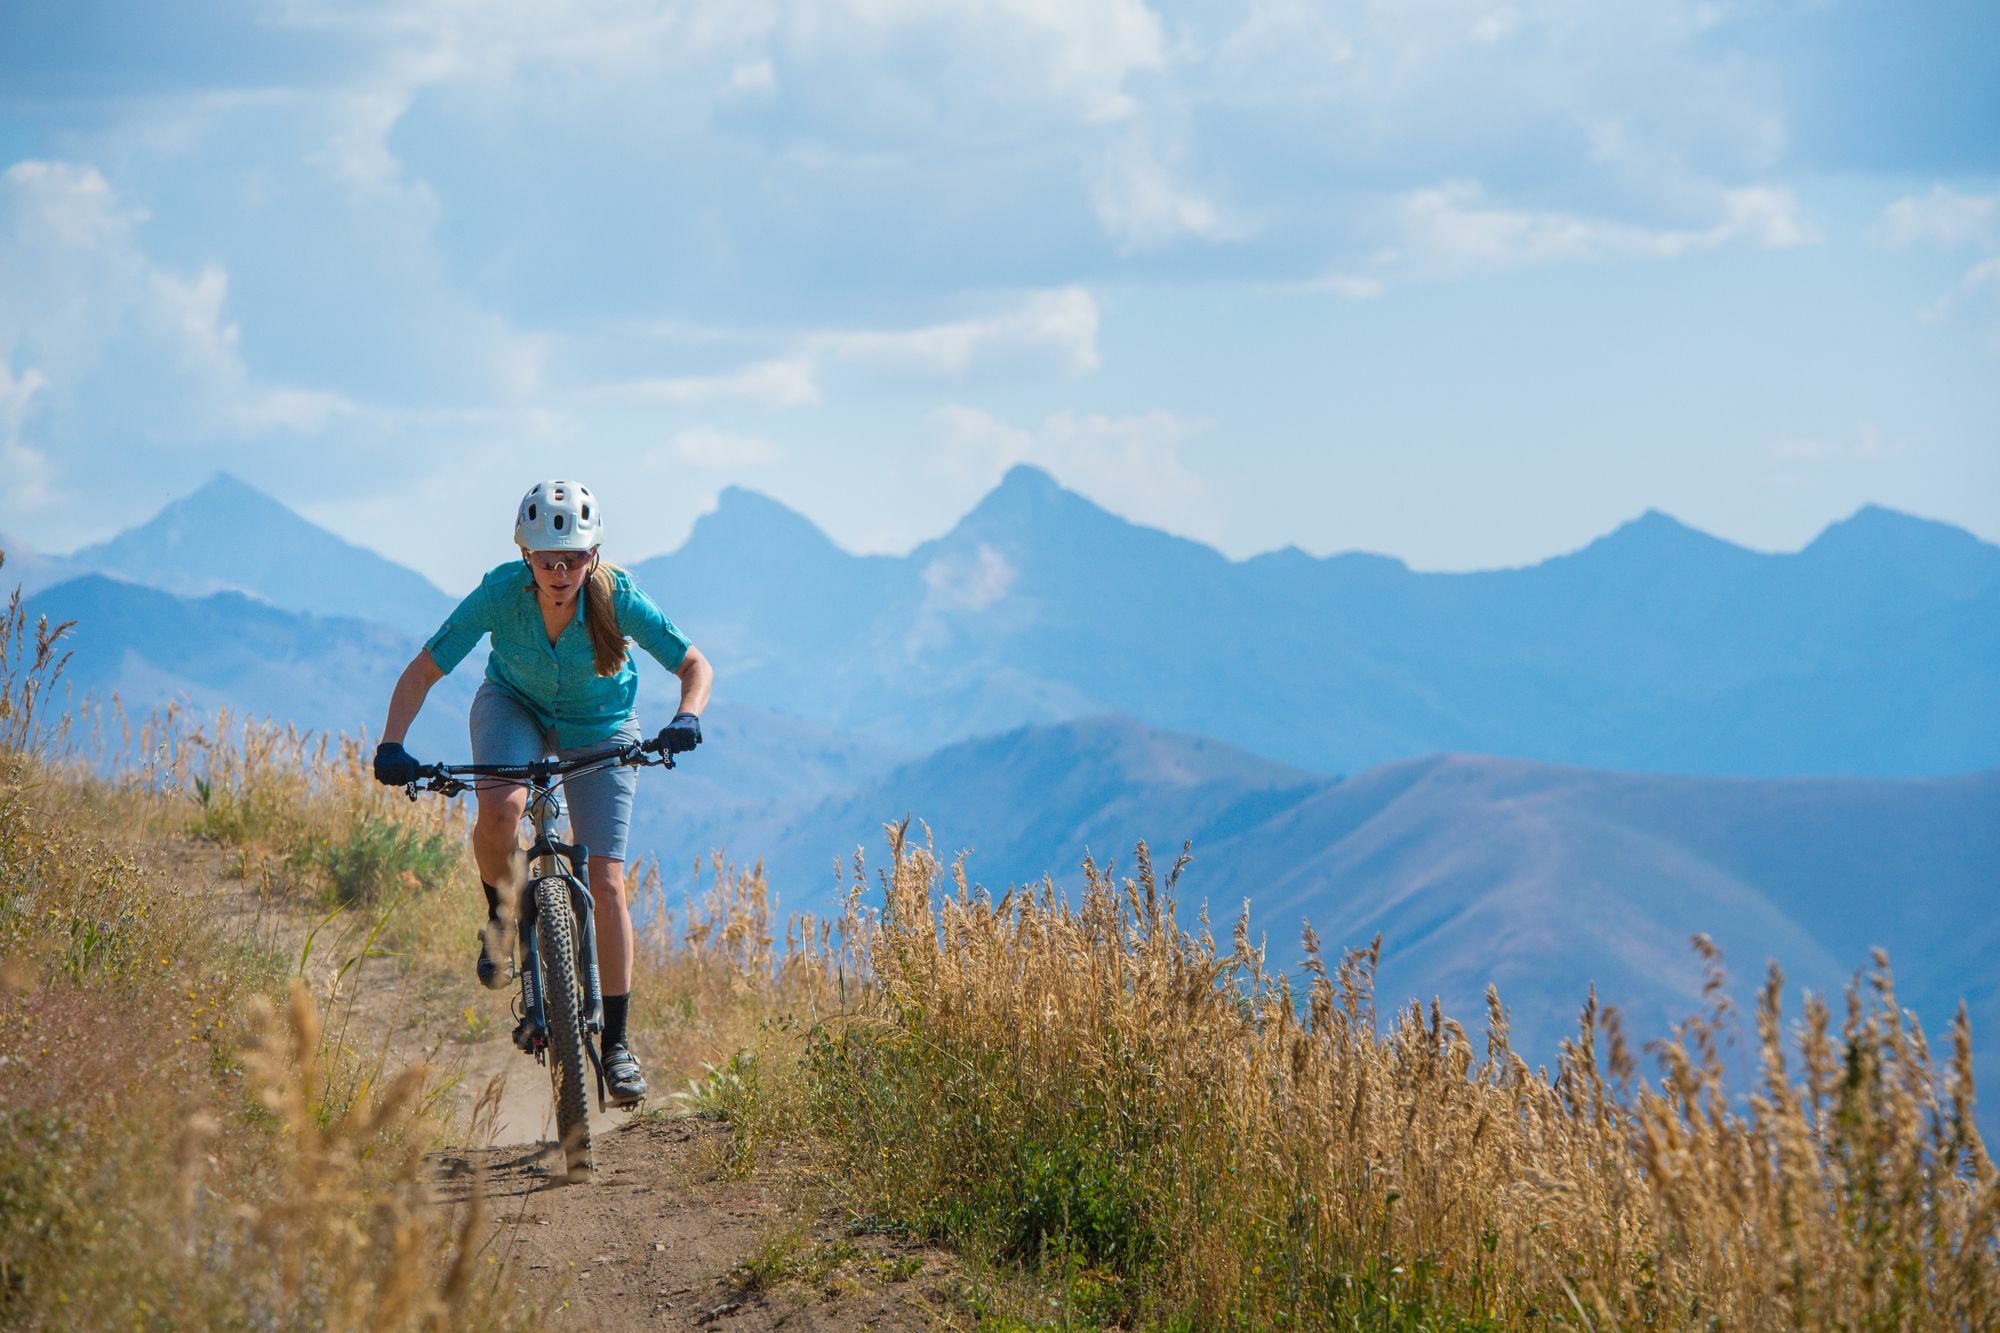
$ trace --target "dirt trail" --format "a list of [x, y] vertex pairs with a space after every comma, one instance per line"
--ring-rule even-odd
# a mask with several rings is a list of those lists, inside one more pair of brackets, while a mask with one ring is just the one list
[[[469, 953], [462, 986], [419, 975], [392, 959], [368, 959], [339, 978], [339, 962], [356, 951], [337, 921], [315, 943], [305, 967], [331, 1023], [341, 1023], [349, 1043], [393, 1066], [420, 1059], [459, 1075], [457, 1093], [467, 1108], [499, 1080], [497, 1106], [476, 1119], [476, 1141], [432, 1154], [437, 1206], [456, 1210], [481, 1191], [493, 1216], [493, 1252], [527, 1302], [550, 1304], [555, 1325], [595, 1328], [816, 1329], [908, 1329], [967, 1326], [961, 1270], [950, 1254], [854, 1226], [783, 1162], [761, 1162], [746, 1176], [730, 1171], [729, 1124], [673, 1114], [663, 1094], [671, 1071], [648, 1069], [655, 1096], [638, 1112], [592, 1113], [596, 1179], [586, 1184], [557, 1184], [550, 1175], [553, 1116], [546, 1069], [511, 1046], [507, 992], [483, 992], [472, 979]], [[267, 903], [233, 870], [237, 856], [193, 842], [161, 849], [167, 867], [194, 890], [212, 895], [239, 929], [296, 958], [316, 919], [296, 906]]]
[[696, 1119], [638, 1118], [596, 1137], [597, 1179], [587, 1186], [551, 1186], [539, 1145], [510, 1145], [438, 1154], [439, 1190], [445, 1200], [464, 1199], [480, 1171], [487, 1198], [499, 1214], [498, 1245], [523, 1292], [550, 1278], [566, 1289], [556, 1323], [603, 1328], [650, 1326], [737, 1329], [902, 1329], [950, 1326], [954, 1300], [948, 1257], [880, 1236], [851, 1234], [839, 1212], [788, 1199], [787, 1183], [767, 1171], [739, 1181], [723, 1173], [729, 1126]]

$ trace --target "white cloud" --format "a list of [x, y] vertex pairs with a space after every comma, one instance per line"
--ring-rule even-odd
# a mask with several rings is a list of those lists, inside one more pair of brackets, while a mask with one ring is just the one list
[[757, 59], [740, 62], [731, 70], [728, 83], [731, 90], [746, 94], [768, 93], [776, 87], [775, 71], [769, 59]]
[[235, 402], [230, 405], [226, 420], [242, 433], [256, 434], [271, 430], [281, 430], [299, 434], [318, 435], [338, 420], [366, 415], [379, 419], [385, 414], [368, 411], [343, 395], [329, 391], [246, 386]]
[[[1132, 117], [1137, 105], [1126, 84], [1136, 74], [1161, 68], [1167, 51], [1159, 20], [1142, 0], [977, 0], [500, 0], [475, 6], [455, 0], [370, 5], [346, 0], [293, 0], [283, 15], [289, 24], [361, 37], [378, 48], [379, 62], [368, 78], [343, 91], [342, 127], [328, 145], [329, 158], [354, 180], [380, 184], [399, 173], [391, 137], [422, 94], [468, 87], [486, 95], [549, 80], [629, 85], [659, 121], [706, 112], [748, 94], [767, 95], [780, 86], [779, 69], [796, 68], [810, 75], [801, 86], [836, 80], [846, 94], [818, 102], [824, 134], [858, 128], [924, 136], [945, 124], [994, 123], [1027, 108], [1055, 107], [1063, 117], [1090, 126]], [[888, 69], [913, 52], [926, 57]]]
[[919, 615], [948, 611], [980, 612], [988, 609], [1003, 598], [1017, 578], [1017, 572], [1002, 552], [985, 543], [980, 543], [973, 552], [942, 555], [931, 561], [921, 573], [927, 591]]
[[[1479, 179], [1483, 201], [1514, 234], [1454, 239], [1536, 261], [1707, 246], [1715, 229], [1789, 245], [1806, 235], [1788, 198], [1743, 182], [1766, 174], [1789, 142], [1780, 85], [1767, 66], [1728, 45], [1738, 8], [1693, 0], [1578, 5], [1572, 0], [1445, 0], [1423, 5], [1329, 5], [1311, 0], [1254, 0], [1235, 6], [1152, 5], [1136, 0], [680, 0], [287, 0], [276, 22], [332, 31], [369, 54], [346, 83], [299, 94], [328, 102], [321, 165], [360, 188], [405, 194], [404, 207], [452, 215], [426, 192], [535, 164], [534, 140], [655, 148], [695, 171], [715, 151], [743, 164], [735, 183], [672, 197], [674, 207], [703, 218], [675, 241], [725, 239], [723, 272], [792, 273], [792, 263], [760, 264], [762, 246], [784, 261], [823, 256], [835, 226], [897, 234], [920, 215], [957, 243], [960, 291], [1088, 280], [1124, 259], [1185, 245], [1285, 249], [1290, 267], [1277, 280], [1302, 281], [1328, 255], [1345, 272], [1358, 260], [1327, 238], [1372, 201], [1399, 195], [1421, 208], [1429, 181]], [[1033, 192], [1075, 236], [1027, 278], [1001, 258], [1020, 215], [989, 204]], [[541, 236], [582, 235], [574, 191], [553, 190], [531, 202]], [[1583, 200], [1558, 213], [1520, 208], [1516, 186], [1524, 162], [1539, 196]], [[451, 130], [476, 141], [483, 127], [509, 151], [450, 160]], [[796, 206], [854, 188], [824, 219]], [[1322, 232], [1321, 245], [1298, 245], [1300, 227]]]
[[821, 398], [812, 357], [796, 356], [758, 362], [730, 371], [709, 375], [658, 377], [609, 385], [600, 392], [610, 395], [648, 399], [679, 405], [703, 405], [723, 403], [745, 403], [776, 407], [796, 407], [818, 403]]
[[1386, 291], [1387, 285], [1383, 279], [1377, 276], [1347, 272], [1331, 272], [1309, 281], [1303, 285], [1309, 290], [1319, 290], [1350, 300], [1370, 300], [1378, 298]]
[[1546, 262], [1624, 257], [1666, 259], [1739, 242], [1767, 248], [1788, 248], [1817, 241], [1817, 231], [1800, 217], [1792, 191], [1776, 187], [1750, 187], [1721, 191], [1709, 206], [1713, 222], [1696, 227], [1650, 227], [1565, 212], [1517, 210], [1489, 202], [1483, 189], [1474, 182], [1458, 181], [1405, 194], [1396, 204], [1400, 246], [1389, 261], [1443, 274], [1495, 271]]
[[1136, 74], [1161, 68], [1167, 44], [1158, 18], [1142, 0], [896, 0], [797, 0], [786, 8], [785, 28], [795, 51], [851, 60], [856, 44], [929, 39], [938, 55], [923, 91], [940, 103], [999, 102], [1056, 104], [1089, 125], [1131, 117], [1137, 107], [1127, 83]]
[[1773, 456], [1790, 463], [1847, 463], [1880, 461], [1907, 453], [1911, 446], [1907, 439], [1887, 436], [1875, 422], [1861, 422], [1845, 437], [1791, 437], [1774, 441], [1769, 447]]
[[1128, 136], [1110, 146], [1091, 184], [1092, 209], [1105, 231], [1127, 252], [1155, 250], [1187, 238], [1216, 242], [1239, 239], [1250, 234], [1251, 228], [1181, 180], [1181, 163], [1163, 156], [1145, 136]]
[[1887, 206], [1870, 236], [1879, 244], [1891, 249], [1903, 249], [1923, 242], [1950, 248], [1970, 246], [1990, 249], [2000, 237], [2000, 195], [1966, 195], [1939, 185], [1925, 195], [1901, 197]]
[[1982, 289], [2000, 290], [2000, 255], [1982, 261], [1971, 269], [1961, 281], [1961, 292], [1969, 292]]
[[1204, 429], [1206, 424], [1160, 410], [1125, 416], [1058, 412], [1032, 428], [1015, 426], [983, 410], [965, 405], [950, 405], [933, 415], [945, 438], [937, 459], [940, 470], [983, 491], [1014, 465], [1027, 462], [1044, 468], [1069, 485], [1135, 520], [1219, 541], [1222, 527], [1209, 492], [1182, 457], [1183, 446]]
[[1236, 24], [1215, 38], [1209, 50], [1197, 52], [1192, 60], [1213, 82], [1213, 92], [1237, 104], [1295, 97], [1304, 102], [1322, 102], [1337, 95], [1358, 55], [1353, 26], [1314, 0], [1252, 0]]
[[46, 379], [32, 368], [17, 378], [4, 361], [0, 361], [0, 463], [8, 480], [7, 507], [17, 509], [46, 506], [56, 498], [53, 469], [47, 457], [24, 442], [24, 425], [35, 397], [46, 388]]
[[389, 146], [389, 136], [410, 107], [415, 92], [410, 87], [390, 85], [358, 88], [345, 96], [317, 160], [336, 177], [360, 188], [393, 188], [401, 182], [401, 164]]
[[1937, 322], [1949, 318], [1962, 306], [1988, 293], [2000, 296], [2000, 254], [1980, 261], [1964, 274], [1955, 288], [1919, 312], [1919, 318], [1926, 322]]
[[661, 465], [677, 462], [705, 470], [728, 471], [768, 465], [780, 457], [778, 447], [762, 437], [725, 431], [707, 426], [693, 426], [676, 432], [663, 447], [654, 451], [649, 461]]
[[[1937, 324], [1956, 315], [1963, 308], [1980, 302], [1989, 294], [2000, 296], [2000, 195], [1967, 195], [1939, 185], [1925, 195], [1899, 198], [1886, 207], [1870, 237], [1878, 244], [1897, 251], [1923, 243], [1945, 249], [1972, 249], [1983, 254], [1962, 276], [1954, 288], [1917, 312], [1920, 321]], [[2000, 331], [1992, 332], [1991, 344], [2000, 353]]]
[[1098, 339], [1101, 311], [1095, 298], [1081, 286], [1029, 294], [1017, 308], [978, 318], [897, 331], [827, 331], [810, 336], [807, 348], [876, 373], [947, 378], [963, 377], [977, 365], [1048, 365], [1067, 374], [1085, 374], [1099, 368]]
[[19, 505], [24, 495], [60, 484], [53, 465], [77, 418], [115, 422], [128, 449], [160, 443], [199, 447], [272, 429], [317, 432], [334, 417], [357, 410], [338, 394], [260, 382], [244, 364], [237, 325], [227, 317], [229, 274], [216, 263], [185, 273], [153, 261], [141, 241], [146, 212], [126, 202], [96, 167], [73, 162], [23, 161], [0, 173], [0, 363], [6, 451], [10, 471], [34, 480], [28, 490], [14, 489], [1, 503]]
[[1513, 7], [1503, 5], [1480, 15], [1475, 19], [1468, 31], [1471, 38], [1476, 42], [1488, 44], [1501, 42], [1514, 33], [1520, 25], [1520, 15]]
[[[822, 400], [822, 380], [835, 371], [876, 381], [961, 379], [975, 373], [1083, 375], [1098, 369], [1099, 304], [1085, 288], [1075, 287], [1027, 294], [1016, 306], [979, 317], [895, 330], [820, 330], [794, 336], [783, 354], [713, 374], [654, 377], [619, 382], [594, 391], [600, 395], [696, 406], [735, 403], [783, 408], [814, 405]], [[730, 341], [735, 336], [704, 329], [698, 341]]]

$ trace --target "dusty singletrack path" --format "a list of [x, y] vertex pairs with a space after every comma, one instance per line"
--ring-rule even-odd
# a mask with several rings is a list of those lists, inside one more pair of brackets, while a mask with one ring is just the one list
[[260, 895], [239, 854], [191, 840], [152, 849], [145, 858], [193, 892], [210, 896], [234, 929], [298, 960], [309, 932], [320, 926], [304, 968], [329, 1024], [352, 1046], [391, 1067], [420, 1060], [460, 1077], [455, 1091], [467, 1113], [483, 1094], [492, 1102], [473, 1122], [473, 1141], [431, 1153], [434, 1199], [454, 1214], [480, 1193], [490, 1214], [492, 1270], [560, 1328], [899, 1329], [970, 1327], [962, 1269], [949, 1253], [855, 1225], [794, 1164], [761, 1161], [747, 1173], [732, 1170], [728, 1123], [674, 1114], [664, 1096], [674, 1071], [648, 1069], [656, 1094], [641, 1112], [592, 1112], [596, 1179], [578, 1185], [551, 1178], [553, 1114], [546, 1068], [511, 1047], [507, 992], [484, 992], [473, 981], [470, 944], [462, 984], [423, 974], [393, 958], [370, 958], [340, 974], [340, 963], [355, 951], [353, 925], [319, 925], [322, 913]]
[[748, 1329], [908, 1329], [950, 1326], [954, 1302], [949, 1257], [881, 1236], [853, 1235], [840, 1211], [813, 1206], [791, 1191], [778, 1172], [760, 1171], [743, 1180], [724, 1173], [729, 1126], [699, 1119], [633, 1119], [596, 1139], [597, 1179], [588, 1185], [551, 1185], [539, 1143], [443, 1152], [435, 1157], [440, 1202], [456, 1202], [481, 1187], [496, 1215], [495, 1247], [524, 1293], [551, 1281], [564, 1293], [553, 1322], [598, 1328], [669, 1327]]
[[602, 1329], [699, 1327], [723, 1329], [912, 1329], [954, 1326], [961, 1284], [951, 1255], [892, 1236], [859, 1230], [784, 1161], [760, 1164], [745, 1175], [730, 1169], [732, 1127], [720, 1121], [668, 1113], [656, 1092], [649, 1112], [591, 1111], [595, 1177], [589, 1184], [565, 1184], [552, 1177], [554, 1125], [547, 1070], [497, 1034], [469, 1048], [460, 1087], [473, 1098], [503, 1079], [490, 1131], [481, 1117], [482, 1143], [433, 1153], [434, 1186], [440, 1206], [461, 1206], [478, 1190], [494, 1216], [493, 1252], [524, 1296], [558, 1290], [552, 1323]]

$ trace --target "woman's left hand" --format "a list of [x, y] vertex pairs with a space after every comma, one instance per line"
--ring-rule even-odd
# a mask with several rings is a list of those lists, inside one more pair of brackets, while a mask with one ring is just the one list
[[697, 747], [703, 739], [698, 716], [690, 712], [683, 712], [676, 715], [670, 724], [659, 733], [658, 742], [661, 748], [670, 754], [686, 753]]

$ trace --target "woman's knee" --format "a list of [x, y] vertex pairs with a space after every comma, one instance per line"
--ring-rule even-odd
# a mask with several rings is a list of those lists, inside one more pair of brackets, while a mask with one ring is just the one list
[[599, 903], [614, 902], [622, 905], [626, 898], [626, 886], [623, 861], [593, 856], [589, 858], [590, 879], [593, 896]]
[[475, 825], [476, 836], [487, 838], [503, 835], [513, 836], [517, 831], [526, 806], [526, 793], [519, 789], [506, 792], [483, 792], [479, 795]]

